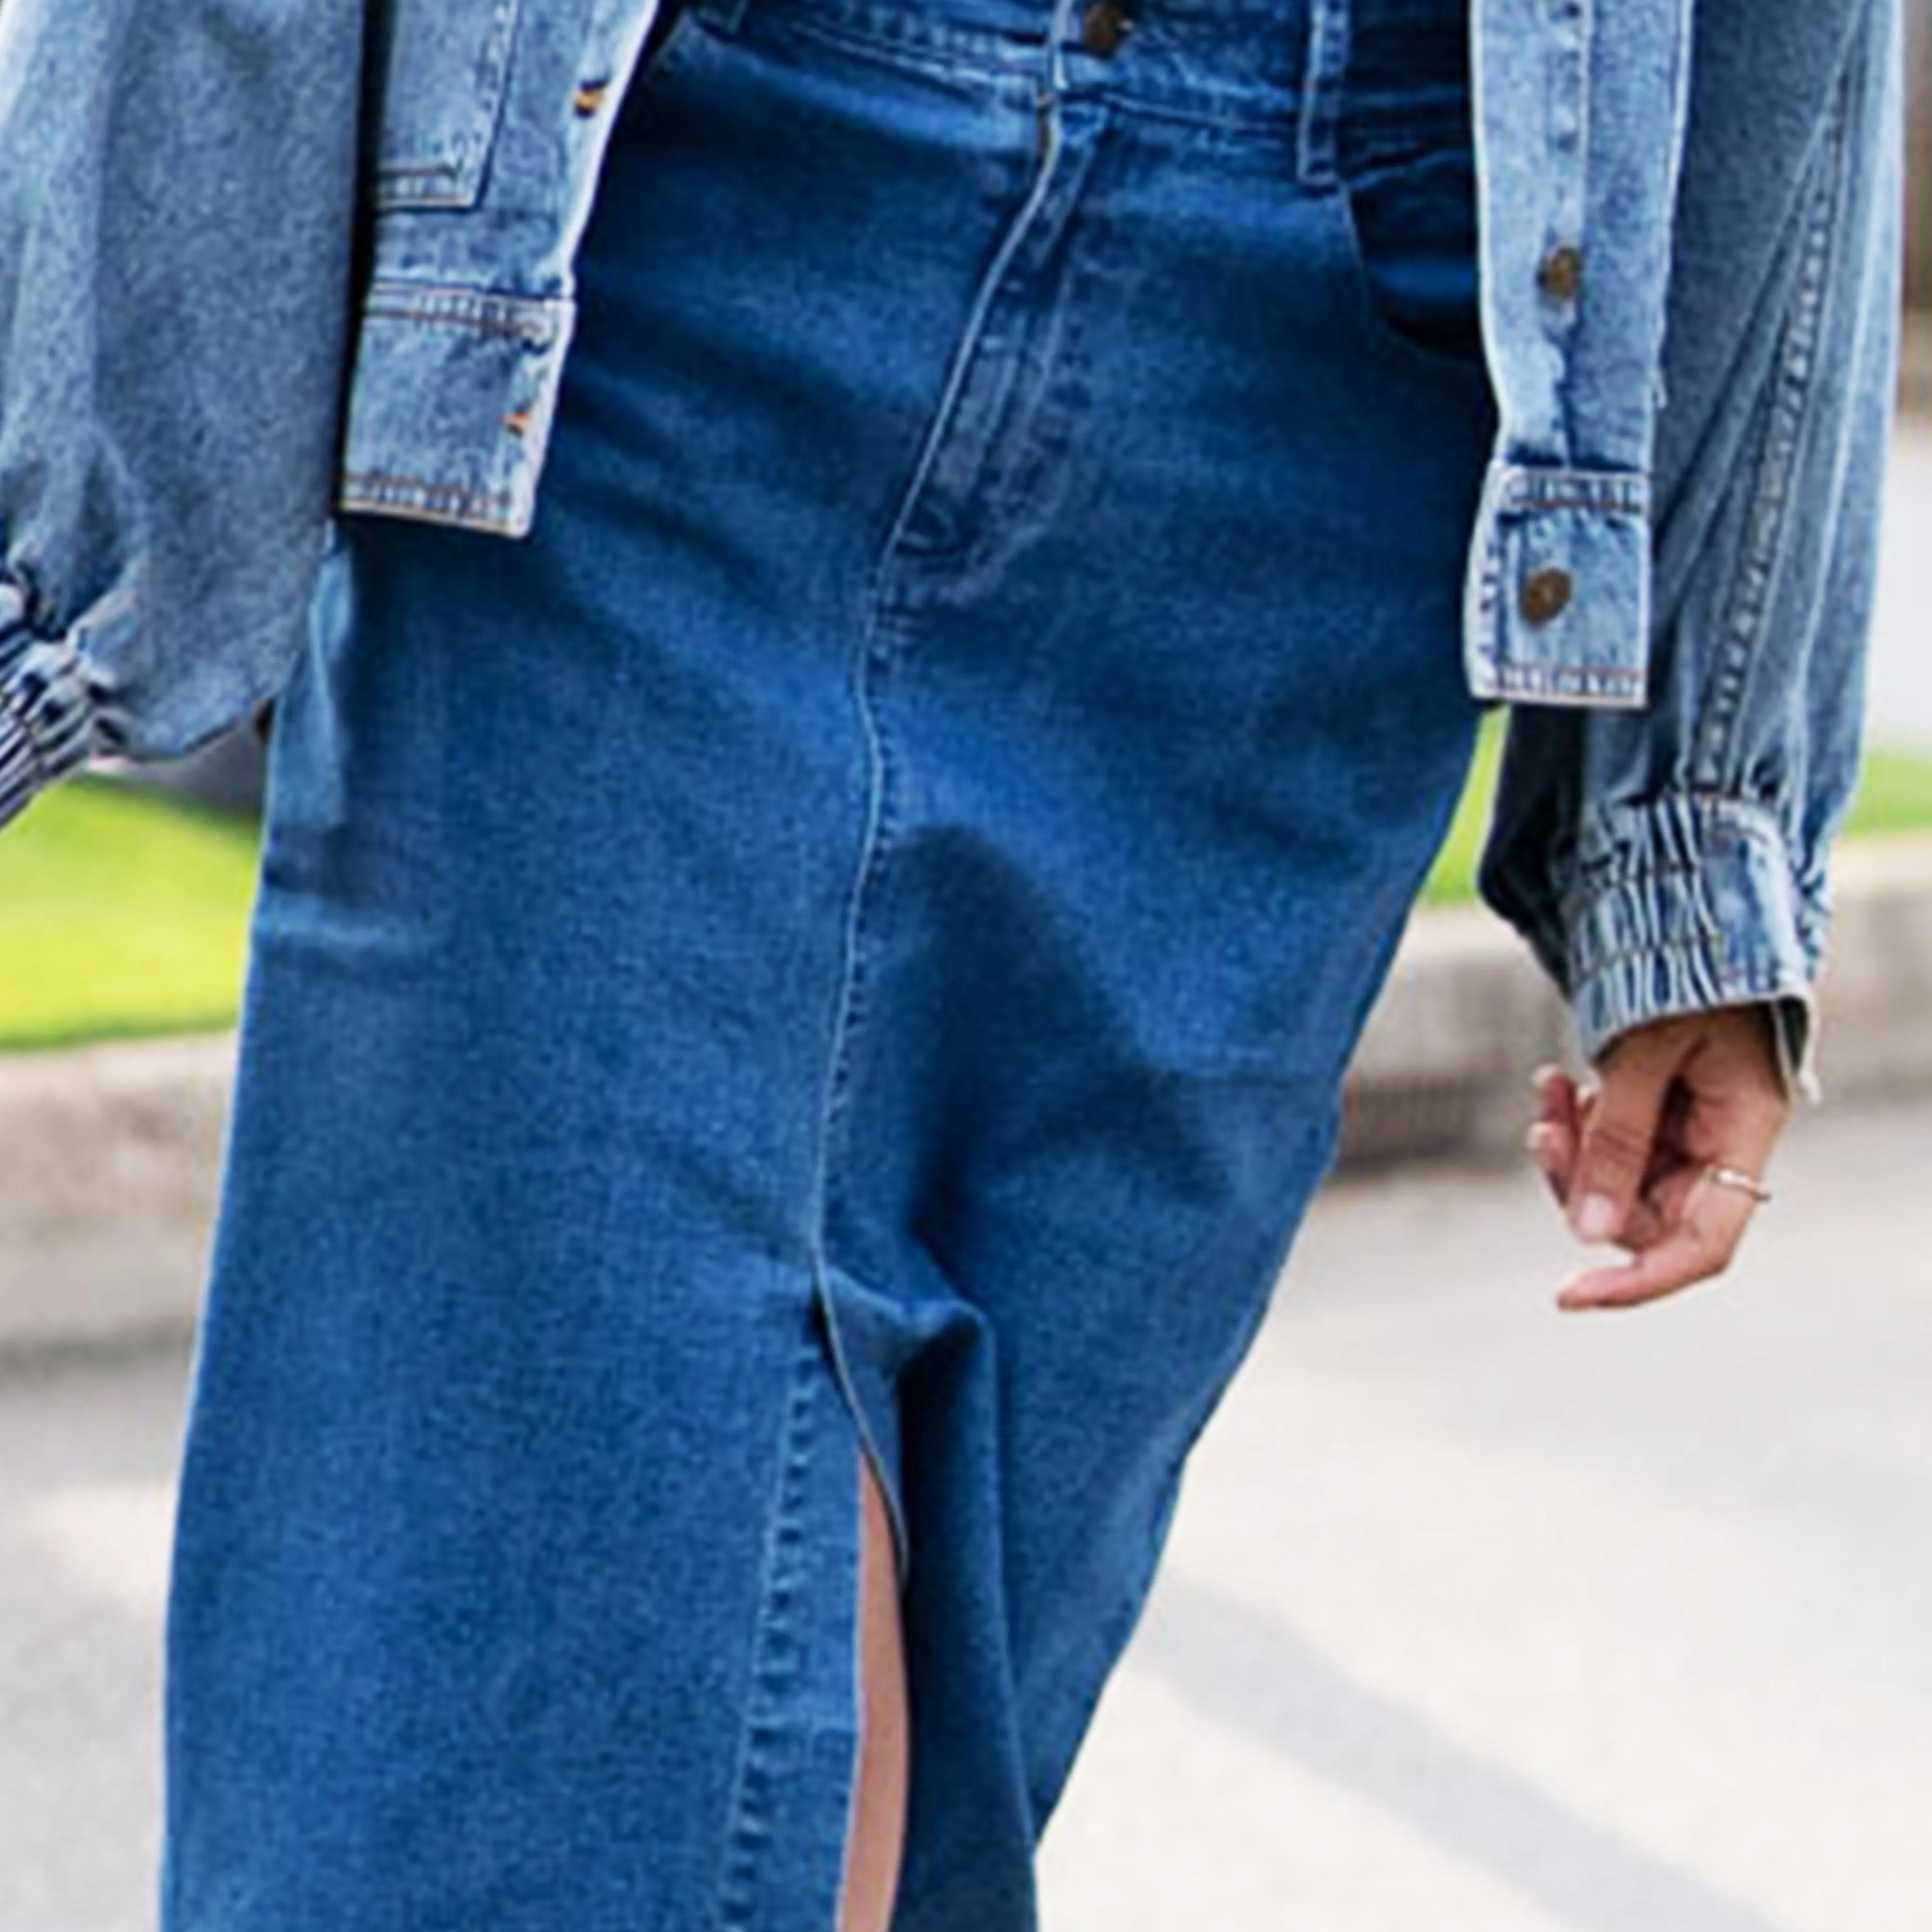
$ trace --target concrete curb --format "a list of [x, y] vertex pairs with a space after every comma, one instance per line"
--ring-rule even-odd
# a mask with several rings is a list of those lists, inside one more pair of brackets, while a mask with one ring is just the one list
[[[181, 1341], [190, 1332], [205, 1270], [234, 1064], [235, 1036], [225, 1033], [0, 1057], [0, 1358], [16, 1364], [40, 1357]], [[1415, 920], [1366, 1034], [1349, 1084], [1344, 1163], [1358, 1168], [1417, 1159], [1516, 1161], [1532, 1105], [1527, 1075], [1540, 1060], [1570, 1057], [1568, 1014], [1518, 940], [1488, 913], [1472, 910], [1424, 914]], [[1820, 1072], [1830, 1106], [1932, 1090], [1932, 838], [1856, 842], [1840, 849], [1833, 868], [1838, 903], [1830, 974], [1822, 994]]]
[[234, 1066], [235, 1036], [225, 1033], [1, 1055], [0, 1060], [0, 1357], [14, 1364], [74, 1351], [125, 1350], [147, 1341], [179, 1340], [191, 1330], [202, 1284]]

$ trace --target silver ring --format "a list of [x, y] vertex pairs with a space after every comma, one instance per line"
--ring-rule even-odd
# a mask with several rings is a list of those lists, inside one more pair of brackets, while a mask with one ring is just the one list
[[1749, 1193], [1759, 1204], [1771, 1202], [1772, 1193], [1754, 1176], [1740, 1169], [1726, 1166], [1712, 1164], [1704, 1169], [1704, 1178], [1713, 1184]]

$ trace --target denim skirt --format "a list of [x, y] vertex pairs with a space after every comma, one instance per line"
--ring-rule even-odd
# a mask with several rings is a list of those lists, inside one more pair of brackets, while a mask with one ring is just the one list
[[861, 1717], [855, 1628], [862, 1458], [890, 1498], [908, 1639], [914, 1766], [896, 1932], [1028, 1932], [1036, 1845], [1151, 1582], [1188, 1453], [1243, 1357], [1334, 1143], [1343, 1069], [1463, 780], [1477, 716], [1460, 670], [1461, 570], [1495, 414], [1478, 331], [1465, 0], [688, 0], [654, 40], [626, 100], [580, 260], [580, 313], [535, 532], [524, 542], [401, 521], [345, 518], [277, 719], [233, 1107], [184, 1444], [167, 1625], [164, 1932], [834, 1932]]

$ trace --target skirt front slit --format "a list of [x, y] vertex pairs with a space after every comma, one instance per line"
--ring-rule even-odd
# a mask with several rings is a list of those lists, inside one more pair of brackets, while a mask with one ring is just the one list
[[1188, 1453], [1242, 1358], [1334, 1142], [1342, 1073], [1463, 780], [1477, 717], [1460, 668], [1462, 559], [1494, 418], [1475, 316], [1463, 12], [1441, 0], [1147, 0], [1130, 14], [1038, 0], [688, 0], [628, 93], [580, 263], [579, 316], [535, 532], [524, 542], [370, 517], [344, 518], [275, 727], [232, 1121], [189, 1418], [169, 1606], [165, 1932], [834, 1932], [860, 1719], [855, 1636], [862, 1458], [889, 1494], [904, 1594], [915, 1759], [897, 1932], [1032, 1932], [1034, 1851], [1153, 1578]]

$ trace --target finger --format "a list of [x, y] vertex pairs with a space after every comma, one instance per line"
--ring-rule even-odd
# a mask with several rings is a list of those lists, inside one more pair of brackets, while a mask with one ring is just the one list
[[1563, 1285], [1556, 1299], [1564, 1310], [1628, 1307], [1658, 1299], [1720, 1275], [1731, 1264], [1756, 1204], [1749, 1196], [1700, 1180], [1690, 1191], [1681, 1216], [1660, 1237], [1625, 1263], [1582, 1271]]
[[1681, 1053], [1675, 1042], [1639, 1038], [1628, 1042], [1606, 1066], [1601, 1083], [1584, 1108], [1569, 1210], [1572, 1228], [1586, 1242], [1620, 1240], [1646, 1180], [1650, 1178], [1660, 1126]]
[[1539, 1120], [1529, 1130], [1526, 1140], [1528, 1148], [1559, 1208], [1567, 1202], [1570, 1169], [1574, 1162], [1574, 1141], [1565, 1130], [1545, 1120]]
[[1739, 1093], [1724, 1092], [1701, 1100], [1684, 1127], [1684, 1144], [1697, 1155], [1700, 1170], [1712, 1166], [1726, 1166], [1762, 1180], [1768, 1172], [1788, 1120], [1788, 1110], [1781, 1094], [1759, 1088]]
[[1636, 1196], [1616, 1239], [1616, 1244], [1629, 1253], [1637, 1254], [1648, 1251], [1670, 1237], [1681, 1224], [1682, 1185], [1678, 1177], [1672, 1176], [1653, 1186], [1648, 1186]]
[[1666, 1104], [1642, 1184], [1616, 1240], [1618, 1246], [1636, 1252], [1654, 1246], [1681, 1225], [1692, 1192], [1701, 1181], [1706, 1165], [1688, 1149]]
[[1575, 1082], [1558, 1066], [1546, 1064], [1538, 1068], [1532, 1077], [1538, 1100], [1537, 1118], [1526, 1132], [1526, 1146], [1560, 1207], [1567, 1199], [1578, 1135], [1578, 1096]]
[[[1632, 1252], [1654, 1246], [1677, 1225], [1689, 1192], [1704, 1172], [1705, 1163], [1685, 1144], [1688, 1116], [1682, 1102], [1684, 1090], [1681, 1081], [1672, 1083], [1660, 1117], [1645, 1172], [1627, 1216], [1616, 1237], [1617, 1245]], [[1546, 1136], [1533, 1127], [1532, 1151], [1552, 1176], [1552, 1186], [1567, 1203], [1574, 1184], [1577, 1144], [1594, 1111], [1594, 1094], [1582, 1095], [1576, 1108], [1580, 1124], [1576, 1130]]]
[[[1660, 1119], [1645, 1178], [1616, 1240], [1618, 1246], [1634, 1253], [1645, 1252], [1671, 1237], [1684, 1222], [1698, 1190], [1703, 1186], [1712, 1163], [1696, 1152], [1690, 1143], [1700, 1137], [1700, 1124], [1693, 1113], [1678, 1104], [1685, 1089], [1674, 1083]], [[1759, 1172], [1769, 1150], [1765, 1149], [1744, 1171]], [[1762, 1138], [1753, 1138], [1748, 1144], [1760, 1146]], [[1742, 1158], [1728, 1164], [1742, 1165]]]
[[1574, 1132], [1578, 1124], [1579, 1091], [1576, 1081], [1554, 1064], [1546, 1064], [1538, 1068], [1532, 1078], [1538, 1096], [1538, 1119]]
[[[1674, 1080], [1667, 1091], [1644, 1177], [1618, 1238], [1618, 1245], [1634, 1251], [1653, 1246], [1676, 1226], [1690, 1190], [1699, 1180], [1703, 1165], [1685, 1145], [1684, 1133], [1690, 1118], [1690, 1096], [1682, 1080]], [[1594, 1109], [1595, 1094], [1581, 1092], [1575, 1082], [1553, 1065], [1540, 1067], [1532, 1076], [1540, 1102], [1538, 1118], [1526, 1132], [1526, 1145], [1558, 1206], [1565, 1205], [1570, 1196], [1580, 1134]]]

